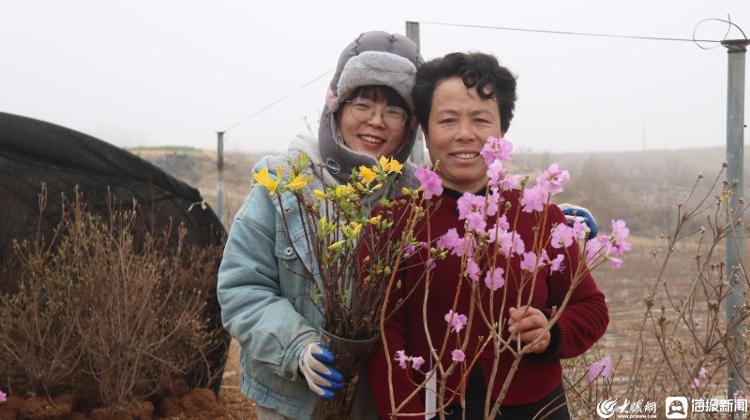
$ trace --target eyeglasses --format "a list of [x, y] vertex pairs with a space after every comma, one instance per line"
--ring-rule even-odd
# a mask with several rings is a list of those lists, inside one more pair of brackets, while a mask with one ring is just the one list
[[[373, 118], [378, 107], [370, 100], [362, 98], [359, 98], [346, 102], [352, 106], [349, 106], [351, 114], [358, 122], [365, 123]], [[403, 127], [408, 117], [407, 111], [398, 106], [388, 105], [382, 111], [381, 118], [385, 126], [389, 129], [394, 130]]]

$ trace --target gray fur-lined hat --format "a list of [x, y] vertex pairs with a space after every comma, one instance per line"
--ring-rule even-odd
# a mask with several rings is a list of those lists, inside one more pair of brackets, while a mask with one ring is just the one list
[[[394, 89], [407, 103], [413, 117], [413, 103], [411, 97], [411, 91], [414, 84], [417, 67], [423, 63], [416, 44], [404, 36], [380, 31], [362, 33], [356, 40], [346, 47], [340, 56], [335, 74], [329, 85], [326, 101], [319, 128], [319, 145], [322, 158], [329, 172], [341, 182], [347, 182], [352, 169], [361, 165], [371, 166], [375, 164], [375, 159], [367, 155], [355, 152], [346, 147], [336, 125], [335, 116], [338, 109], [351, 93], [359, 87], [381, 85]], [[392, 155], [401, 162], [405, 162], [408, 158], [415, 141], [416, 131], [409, 124], [404, 141], [399, 149]]]

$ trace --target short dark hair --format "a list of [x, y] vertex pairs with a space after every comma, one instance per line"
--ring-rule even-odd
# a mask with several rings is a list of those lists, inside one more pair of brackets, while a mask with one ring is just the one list
[[501, 128], [503, 132], [507, 131], [513, 116], [516, 98], [516, 77], [506, 68], [500, 65], [493, 55], [481, 53], [450, 53], [443, 57], [431, 60], [418, 68], [416, 76], [416, 80], [412, 93], [416, 116], [426, 134], [435, 86], [442, 80], [457, 76], [461, 78], [467, 88], [475, 87], [479, 96], [484, 99], [496, 98], [501, 120]]

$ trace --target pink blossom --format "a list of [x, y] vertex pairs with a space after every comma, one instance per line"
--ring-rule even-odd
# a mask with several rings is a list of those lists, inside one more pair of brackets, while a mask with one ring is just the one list
[[624, 255], [625, 252], [630, 251], [631, 247], [630, 243], [625, 240], [629, 235], [629, 230], [623, 220], [613, 220], [612, 223], [611, 246], [611, 252], [618, 257]]
[[487, 174], [489, 187], [498, 188], [505, 179], [508, 173], [506, 169], [503, 166], [502, 161], [496, 160], [488, 165]]
[[452, 351], [452, 361], [459, 362], [463, 362], [465, 359], [465, 354], [462, 350], [458, 349], [456, 349]]
[[551, 246], [556, 249], [563, 247], [567, 248], [572, 245], [573, 241], [573, 229], [565, 224], [561, 223], [552, 228], [551, 242]]
[[698, 390], [699, 387], [701, 383], [701, 379], [706, 379], [708, 375], [708, 372], [703, 366], [698, 373], [698, 376], [692, 379], [691, 386], [693, 389]]
[[497, 242], [499, 251], [502, 255], [506, 256], [510, 256], [512, 248], [512, 233], [506, 230], [502, 229], [499, 230], [495, 229], [491, 229], [488, 233], [488, 242], [493, 243]]
[[496, 242], [497, 238], [498, 235], [502, 235], [503, 231], [502, 230], [498, 231], [495, 227], [491, 227], [487, 232], [488, 237], [487, 238], [487, 243], [490, 244]]
[[510, 226], [505, 215], [501, 215], [497, 220], [496, 224], [500, 229], [505, 230], [509, 230]]
[[444, 317], [445, 321], [449, 323], [452, 327], [452, 332], [460, 332], [460, 330], [464, 328], [466, 324], [468, 319], [466, 315], [457, 313], [451, 309]]
[[466, 275], [471, 279], [478, 282], [481, 271], [479, 265], [475, 262], [473, 258], [468, 258], [466, 266]]
[[520, 268], [525, 271], [532, 272], [536, 271], [536, 267], [537, 257], [534, 252], [528, 252], [523, 254], [523, 258], [520, 264]]
[[425, 362], [424, 358], [420, 356], [416, 356], [418, 357], [411, 357], [412, 367], [413, 369], [417, 370], [421, 369], [420, 368]]
[[586, 224], [576, 219], [573, 224], [573, 236], [578, 239], [583, 239], [586, 237], [587, 233], [587, 228]]
[[486, 208], [483, 210], [485, 215], [489, 217], [495, 216], [497, 213], [499, 204], [504, 201], [502, 197], [495, 189], [492, 189], [489, 196], [486, 204]]
[[2, 403], [6, 401], [7, 399], [7, 394], [1, 390], [0, 391], [0, 403]]
[[561, 170], [556, 163], [553, 163], [537, 177], [537, 186], [539, 187], [551, 195], [557, 194], [563, 191], [564, 187], [570, 179], [570, 174], [565, 170]]
[[599, 361], [592, 363], [588, 371], [588, 377], [590, 381], [594, 381], [600, 375], [605, 378], [609, 378], [612, 372], [612, 360], [611, 356], [605, 356]]
[[521, 187], [520, 186], [522, 177], [520, 174], [514, 174], [516, 175], [507, 176], [501, 180], [498, 186], [501, 190], [509, 190]]
[[411, 255], [415, 252], [416, 248], [416, 246], [412, 244], [405, 246], [404, 251], [406, 255]]
[[554, 259], [550, 261], [550, 270], [551, 272], [562, 271], [564, 268], [563, 262], [565, 257], [564, 254], [559, 254]]
[[470, 212], [466, 217], [467, 222], [466, 229], [468, 231], [474, 231], [480, 233], [485, 232], [486, 222], [485, 218], [482, 213], [478, 212]]
[[458, 234], [457, 229], [451, 228], [444, 234], [437, 239], [436, 244], [438, 247], [442, 247], [448, 250], [451, 250], [462, 245], [463, 241]]
[[465, 255], [470, 257], [473, 256], [476, 245], [475, 241], [464, 239], [462, 243], [462, 247], [458, 250], [456, 251], [456, 255], [462, 257]]
[[630, 251], [631, 245], [625, 240], [629, 235], [629, 230], [623, 220], [612, 220], [612, 227], [613, 231], [611, 235], [598, 237], [588, 241], [586, 245], [586, 262], [590, 264], [600, 257], [609, 257], [611, 265], [615, 268], [619, 267], [622, 262], [620, 258], [614, 258], [623, 256], [625, 252]]
[[409, 358], [405, 353], [405, 350], [398, 350], [395, 355], [394, 360], [398, 362], [400, 367], [403, 369], [407, 369], [407, 362]]
[[498, 246], [498, 250], [500, 254], [509, 257], [514, 253], [517, 254], [522, 254], [524, 251], [525, 245], [519, 234], [514, 231], [500, 230], [490, 229], [488, 236], [488, 242], [491, 243], [497, 242]]
[[503, 276], [504, 270], [500, 267], [495, 267], [489, 269], [484, 278], [484, 282], [487, 288], [494, 292], [496, 290], [503, 287], [505, 281]]
[[425, 266], [427, 270], [431, 270], [435, 268], [436, 266], [435, 260], [432, 258], [428, 258], [425, 263]]
[[485, 205], [486, 200], [484, 196], [477, 195], [467, 192], [465, 192], [457, 201], [457, 205], [459, 213], [458, 220], [465, 220], [470, 213], [477, 212], [481, 212], [483, 213]]
[[612, 220], [612, 235], [614, 240], [618, 241], [623, 240], [629, 236], [629, 230], [626, 225], [626, 223], [622, 220]]
[[417, 370], [424, 364], [425, 360], [420, 356], [415, 357], [406, 355], [405, 350], [398, 350], [395, 355], [394, 360], [398, 362], [399, 366], [403, 369], [407, 369], [409, 361], [412, 365], [412, 368]]
[[512, 159], [512, 152], [513, 146], [511, 142], [506, 140], [503, 138], [497, 138], [490, 136], [487, 140], [482, 149], [481, 154], [484, 159], [487, 166], [489, 166], [495, 161], [508, 161]]
[[605, 248], [602, 241], [602, 237], [597, 237], [590, 240], [586, 243], [586, 263], [591, 266], [595, 261], [595, 260], [604, 255]]
[[520, 264], [521, 269], [532, 273], [538, 271], [536, 270], [544, 266], [547, 261], [549, 261], [549, 257], [544, 249], [541, 254], [542, 255], [538, 255], [534, 252], [529, 252], [523, 253], [523, 258]]
[[615, 269], [620, 268], [620, 267], [622, 263], [622, 259], [614, 257], [609, 257], [610, 266]]
[[535, 187], [524, 189], [522, 198], [521, 199], [522, 211], [528, 213], [536, 211], [542, 211], [549, 198], [548, 192], [538, 186]]
[[424, 191], [424, 198], [429, 200], [434, 196], [440, 196], [443, 192], [442, 182], [437, 174], [425, 166], [418, 166], [415, 172], [415, 176], [419, 181]]
[[467, 244], [464, 238], [459, 237], [457, 230], [454, 228], [448, 230], [445, 234], [438, 238], [436, 243], [438, 247], [442, 247], [451, 251], [451, 254], [458, 256], [464, 256], [464, 246], [468, 245], [468, 249], [467, 251], [469, 255], [473, 255], [473, 242], [469, 241]]

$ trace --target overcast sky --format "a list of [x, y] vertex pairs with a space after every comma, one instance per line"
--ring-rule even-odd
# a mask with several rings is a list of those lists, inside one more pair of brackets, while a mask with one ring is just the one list
[[[691, 38], [695, 23], [706, 18], [730, 18], [750, 35], [750, 0], [513, 1], [429, 0], [407, 1], [199, 1], [5, 0], [0, 8], [0, 111], [33, 117], [76, 129], [120, 146], [173, 145], [215, 148], [216, 131], [228, 128], [284, 96], [290, 96], [227, 132], [227, 150], [284, 150], [295, 134], [306, 130], [305, 120], [315, 129], [331, 73], [295, 93], [288, 95], [324, 72], [332, 71], [341, 50], [361, 32], [376, 29], [404, 34], [406, 20], [421, 22], [421, 51], [426, 60], [454, 51], [480, 51], [494, 54], [519, 77], [517, 112], [507, 136], [520, 148], [536, 151], [601, 151], [716, 146], [725, 145], [727, 56], [725, 47], [703, 50], [691, 42], [652, 41], [556, 35], [438, 25], [431, 22], [663, 37]], [[698, 39], [723, 39], [728, 26], [709, 22], [698, 29]], [[728, 38], [740, 38], [739, 32], [733, 29]]]

